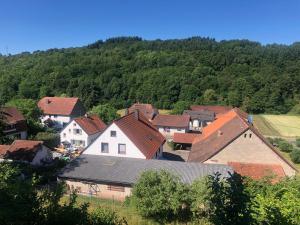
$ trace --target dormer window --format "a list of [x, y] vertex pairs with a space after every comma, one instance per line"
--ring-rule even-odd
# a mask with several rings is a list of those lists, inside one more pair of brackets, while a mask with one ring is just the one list
[[111, 137], [116, 137], [117, 135], [116, 136], [116, 131], [111, 131], [110, 134]]

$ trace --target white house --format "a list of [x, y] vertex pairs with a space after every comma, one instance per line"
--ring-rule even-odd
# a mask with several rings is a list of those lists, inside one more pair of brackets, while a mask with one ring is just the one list
[[71, 97], [73, 98], [65, 97], [44, 97], [38, 102], [38, 106], [42, 112], [43, 114], [41, 118], [41, 122], [45, 125], [47, 125], [58, 129], [62, 129], [64, 127], [74, 118], [85, 115], [86, 112], [84, 107], [79, 98]]
[[160, 114], [156, 116], [152, 122], [154, 126], [156, 126], [158, 129], [164, 136], [169, 137], [173, 137], [174, 133], [185, 133], [189, 131], [189, 127], [190, 117], [189, 115], [162, 115]]
[[163, 150], [163, 146], [165, 139], [158, 131], [148, 120], [148, 119], [136, 110], [136, 111], [125, 116], [119, 119], [112, 122], [103, 132], [82, 154], [97, 155], [115, 156], [122, 157], [139, 158], [148, 159], [152, 159], [161, 158]]
[[52, 158], [52, 153], [50, 149], [46, 146], [44, 145], [42, 141], [22, 140], [16, 140], [10, 145], [0, 145], [0, 157], [1, 159], [5, 159], [26, 162], [30, 163], [31, 165], [40, 166], [46, 163], [47, 163], [51, 162]]
[[76, 118], [71, 121], [60, 133], [60, 140], [62, 144], [67, 145], [71, 144], [70, 145], [75, 148], [79, 148], [80, 147], [84, 148], [92, 143], [101, 133], [106, 127], [106, 125], [98, 116], [94, 115], [89, 115], [91, 116], [85, 116]]

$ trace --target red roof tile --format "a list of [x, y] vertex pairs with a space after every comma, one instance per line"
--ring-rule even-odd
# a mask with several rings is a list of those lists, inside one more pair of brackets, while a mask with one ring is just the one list
[[263, 178], [267, 176], [276, 176], [275, 180], [273, 181], [278, 181], [278, 179], [285, 177], [285, 174], [283, 169], [282, 166], [275, 164], [267, 164], [249, 163], [233, 162], [229, 162], [228, 165], [232, 167], [236, 173], [240, 174], [240, 175], [249, 177], [255, 180], [258, 180]]
[[158, 110], [155, 108], [150, 104], [144, 104], [136, 103], [132, 105], [128, 110], [129, 113], [131, 113], [135, 111], [135, 110], [139, 110], [148, 120], [152, 120], [154, 117], [154, 116], [158, 114]]
[[87, 134], [90, 135], [103, 131], [106, 127], [106, 124], [96, 115], [92, 115], [85, 117], [87, 116], [79, 117], [74, 119]]
[[[72, 114], [74, 112], [76, 105], [80, 102], [79, 98], [73, 97], [43, 97], [38, 103], [38, 107], [42, 110], [44, 114], [55, 115], [64, 115], [68, 116]], [[78, 110], [83, 111], [78, 114], [84, 115], [85, 111], [83, 108]]]
[[17, 108], [13, 107], [2, 107], [1, 109], [1, 113], [2, 111], [6, 123], [11, 124], [15, 124], [21, 121], [25, 121], [25, 119], [21, 112], [18, 111]]
[[156, 116], [152, 122], [155, 126], [175, 127], [177, 127], [184, 128], [189, 126], [190, 116], [188, 115], [162, 115], [160, 114]]
[[140, 150], [144, 154], [147, 159], [152, 159], [155, 154], [159, 148], [165, 141], [165, 139], [159, 131], [149, 122], [147, 118], [144, 117], [142, 113], [136, 111], [118, 119], [114, 121], [114, 122]]
[[37, 151], [43, 143], [42, 141], [22, 140], [15, 140], [12, 144], [7, 146], [7, 145], [0, 147], [1, 154], [3, 158], [8, 158], [13, 160], [17, 160], [32, 161]]
[[233, 108], [229, 106], [225, 106], [209, 105], [193, 105], [189, 107], [192, 109], [190, 110], [196, 111], [200, 111], [204, 110], [216, 112], [214, 113], [218, 114], [222, 114], [227, 112], [231, 110]]
[[174, 133], [173, 140], [174, 143], [188, 144], [192, 144], [195, 138], [199, 136], [201, 136], [201, 134], [191, 133]]

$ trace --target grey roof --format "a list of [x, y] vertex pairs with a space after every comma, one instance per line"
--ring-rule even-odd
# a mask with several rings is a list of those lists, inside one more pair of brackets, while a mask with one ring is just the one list
[[193, 163], [163, 160], [150, 160], [120, 157], [88, 155], [82, 155], [74, 160], [62, 170], [58, 177], [65, 179], [71, 179], [87, 181], [98, 183], [102, 183], [121, 184], [131, 186], [137, 181], [142, 172], [149, 170], [161, 170], [163, 169], [170, 172], [179, 177], [182, 182], [190, 184], [197, 179], [208, 175], [212, 175], [219, 172], [223, 178], [229, 176], [229, 172], [233, 173], [232, 168], [226, 165], [212, 164]]
[[213, 111], [205, 110], [198, 111], [188, 110], [184, 110], [183, 115], [190, 115], [190, 116], [192, 120], [197, 119], [203, 121], [208, 121], [206, 122], [213, 121], [215, 118], [215, 113]]

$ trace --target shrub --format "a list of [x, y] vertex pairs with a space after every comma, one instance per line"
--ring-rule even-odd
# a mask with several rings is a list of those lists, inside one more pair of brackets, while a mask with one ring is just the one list
[[132, 193], [132, 201], [135, 206], [142, 216], [149, 217], [161, 222], [171, 220], [181, 219], [186, 218], [187, 214], [186, 210], [188, 209], [188, 195], [187, 191], [186, 186], [181, 183], [178, 178], [167, 172], [163, 170], [161, 171], [147, 171], [143, 173], [138, 181], [133, 188]]
[[122, 219], [119, 218], [117, 214], [109, 209], [105, 208], [98, 208], [92, 212], [89, 217], [89, 224], [92, 225], [119, 225], [126, 224], [126, 222], [124, 218]]
[[297, 138], [296, 141], [296, 146], [299, 147], [300, 147], [300, 138]]
[[48, 132], [41, 132], [37, 133], [37, 134], [34, 139], [37, 140], [44, 141], [44, 144], [49, 147], [52, 148], [57, 147], [60, 143], [60, 138], [59, 134], [52, 133]]
[[184, 110], [190, 109], [189, 108], [191, 104], [190, 102], [186, 101], [179, 101], [177, 102], [173, 105], [173, 108], [171, 114], [182, 114]]
[[295, 163], [300, 163], [300, 150], [298, 149], [294, 149], [290, 154], [291, 160]]
[[292, 152], [293, 150], [293, 145], [289, 143], [286, 141], [283, 141], [279, 142], [278, 146], [281, 151], [286, 152]]

